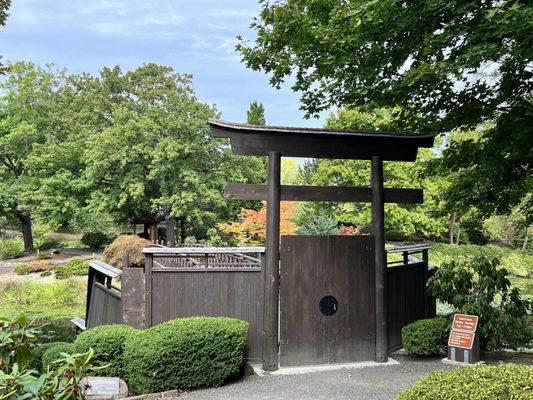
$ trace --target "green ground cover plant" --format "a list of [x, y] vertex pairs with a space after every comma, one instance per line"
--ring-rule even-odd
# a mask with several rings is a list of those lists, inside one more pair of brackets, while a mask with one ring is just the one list
[[31, 273], [36, 273], [40, 272], [49, 271], [53, 268], [55, 264], [49, 260], [37, 260], [35, 261], [31, 261], [26, 264], [18, 265], [14, 270], [16, 274], [21, 275], [27, 275]]
[[428, 281], [428, 292], [440, 301], [451, 305], [459, 312], [479, 316], [480, 345], [482, 350], [498, 350], [506, 348], [530, 347], [533, 338], [533, 326], [530, 315], [533, 303], [520, 297], [518, 288], [512, 288], [508, 271], [500, 267], [498, 259], [490, 259], [483, 256], [479, 256], [472, 259], [460, 259], [443, 263]]
[[125, 377], [130, 388], [137, 394], [143, 394], [168, 390], [216, 386], [223, 384], [226, 380], [238, 373], [244, 360], [244, 353], [247, 337], [248, 323], [239, 320], [228, 318], [194, 317], [173, 320], [143, 331], [139, 331], [127, 338], [124, 353]]
[[0, 259], [11, 259], [16, 258], [20, 256], [24, 253], [24, 244], [22, 240], [16, 238], [12, 239], [4, 239], [0, 240]]
[[105, 325], [89, 329], [83, 332], [76, 338], [75, 345], [76, 352], [81, 353], [87, 352], [91, 347], [94, 351], [92, 362], [95, 367], [104, 367], [98, 371], [98, 376], [124, 376], [123, 371], [124, 363], [123, 356], [125, 344], [128, 337], [136, 333], [135, 329], [125, 325]]
[[435, 371], [398, 395], [396, 400], [461, 400], [465, 399], [474, 400], [506, 400], [531, 399], [533, 395], [533, 367], [526, 365], [518, 365], [506, 363], [495, 366], [482, 365], [474, 367], [467, 367], [457, 368], [449, 371], [443, 370]]
[[506, 269], [512, 274], [516, 276], [523, 277], [533, 276], [533, 254], [517, 250], [491, 245], [457, 245], [438, 243], [431, 248], [429, 252], [430, 262], [438, 266], [453, 260], [464, 259], [470, 260], [479, 256], [484, 256], [490, 258], [498, 258], [500, 261], [500, 267]]
[[445, 351], [451, 323], [449, 318], [438, 317], [438, 318], [423, 319], [410, 324], [402, 328], [402, 341], [405, 351], [409, 354], [419, 356], [428, 356], [441, 354]]
[[79, 259], [71, 259], [65, 264], [56, 266], [54, 269], [55, 276], [59, 279], [66, 279], [70, 278], [74, 276], [83, 276], [88, 274], [89, 264], [89, 260]]
[[78, 280], [63, 280], [51, 282], [17, 281], [10, 281], [0, 281], [0, 309], [3, 316], [9, 317], [13, 317], [23, 312], [31, 319], [39, 319], [50, 320], [64, 318], [71, 318], [84, 315], [85, 311], [86, 293], [86, 283]]

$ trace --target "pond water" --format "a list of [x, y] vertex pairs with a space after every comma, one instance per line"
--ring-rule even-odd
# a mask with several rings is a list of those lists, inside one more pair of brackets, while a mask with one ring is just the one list
[[64, 342], [71, 342], [75, 339], [77, 334], [76, 330], [76, 326], [68, 319], [56, 319], [54, 320], [42, 320], [36, 321], [36, 326], [40, 327], [42, 333], [39, 339], [38, 343], [43, 343], [59, 341]]

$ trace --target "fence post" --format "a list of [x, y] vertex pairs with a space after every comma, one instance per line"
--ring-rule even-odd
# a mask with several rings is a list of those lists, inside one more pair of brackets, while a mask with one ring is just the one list
[[145, 253], [145, 264], [144, 268], [145, 280], [145, 323], [144, 325], [145, 329], [152, 327], [152, 280], [153, 256], [154, 257], [153, 253]]

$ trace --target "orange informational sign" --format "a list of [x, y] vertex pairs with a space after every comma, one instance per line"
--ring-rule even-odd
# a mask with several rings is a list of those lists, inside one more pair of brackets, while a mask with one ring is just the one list
[[455, 314], [452, 326], [452, 330], [456, 330], [466, 332], [475, 332], [477, 329], [478, 320], [478, 316], [469, 315], [463, 314]]
[[464, 332], [460, 331], [452, 330], [449, 337], [448, 346], [466, 349], [468, 350], [472, 349], [475, 337], [475, 333], [471, 332]]

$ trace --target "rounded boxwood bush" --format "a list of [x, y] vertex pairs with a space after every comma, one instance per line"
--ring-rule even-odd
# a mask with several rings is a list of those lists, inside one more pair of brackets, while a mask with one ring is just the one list
[[506, 363], [495, 366], [482, 365], [474, 367], [463, 367], [450, 370], [439, 370], [433, 372], [425, 378], [421, 379], [418, 383], [399, 394], [396, 400], [461, 400], [465, 399], [474, 400], [495, 400], [528, 399], [532, 398], [533, 367], [525, 365], [519, 365]]
[[43, 371], [42, 358], [44, 353], [49, 349], [60, 343], [62, 344], [64, 342], [49, 342], [40, 344], [33, 348], [31, 352], [32, 356], [31, 357], [28, 365], [29, 369], [34, 369], [38, 371]]
[[135, 332], [135, 329], [125, 325], [105, 325], [89, 329], [81, 333], [76, 339], [75, 344], [76, 352], [81, 353], [85, 353], [91, 348], [95, 351], [90, 363], [97, 368], [106, 365], [110, 366], [100, 370], [96, 370], [95, 373], [100, 376], [123, 376], [123, 356], [125, 343], [128, 337]]
[[402, 328], [402, 341], [404, 349], [408, 354], [420, 356], [439, 355], [446, 349], [450, 326], [450, 321], [446, 318], [431, 318], [419, 320]]
[[227, 379], [237, 374], [243, 362], [248, 328], [247, 322], [230, 318], [194, 317], [169, 321], [144, 331], [141, 331], [127, 338], [124, 355], [125, 378], [130, 388], [137, 394], [144, 394], [169, 390], [216, 386], [223, 384]]
[[53, 362], [62, 359], [61, 353], [74, 354], [76, 353], [74, 343], [64, 342], [57, 342], [52, 346], [48, 347], [48, 349], [43, 353], [42, 358], [42, 370], [46, 370], [49, 367], [51, 367]]

